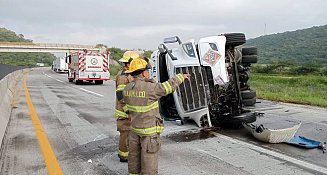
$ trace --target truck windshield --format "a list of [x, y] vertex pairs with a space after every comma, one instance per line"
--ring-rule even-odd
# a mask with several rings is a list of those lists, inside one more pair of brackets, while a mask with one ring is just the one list
[[184, 45], [183, 43], [183, 48], [186, 54], [191, 57], [195, 57], [195, 54], [192, 43], [185, 43]]

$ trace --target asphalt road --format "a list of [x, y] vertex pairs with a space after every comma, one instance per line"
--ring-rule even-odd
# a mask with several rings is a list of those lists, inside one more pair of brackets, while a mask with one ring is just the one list
[[4, 64], [0, 64], [0, 80], [7, 75], [12, 72], [17, 70], [26, 68], [27, 67], [19, 66], [13, 66]]
[[[18, 101], [18, 107], [13, 110], [1, 151], [0, 164], [0, 174], [48, 174], [50, 168], [57, 162], [64, 174], [100, 174], [127, 174], [127, 163], [120, 163], [117, 154], [118, 133], [115, 126], [114, 109], [115, 100], [114, 91], [114, 81], [108, 81], [101, 85], [88, 84], [78, 85], [68, 82], [65, 74], [58, 74], [46, 68], [32, 70], [26, 79], [28, 91], [41, 124], [35, 124], [35, 120], [29, 115], [28, 99], [25, 95], [23, 82], [20, 83], [20, 95]], [[323, 154], [320, 149], [307, 150], [284, 144], [265, 144], [257, 141], [243, 129], [235, 130], [201, 130], [191, 121], [182, 126], [178, 126], [174, 122], [166, 121], [166, 127], [162, 137], [162, 147], [159, 158], [159, 174], [238, 174], [327, 174], [327, 154]], [[321, 140], [327, 140], [326, 130], [327, 126], [327, 109], [297, 105], [260, 101], [254, 110], [265, 112], [265, 116], [258, 119], [257, 123], [262, 123], [270, 127], [284, 127], [302, 121], [298, 134], [311, 138]], [[51, 149], [57, 160], [46, 161], [47, 156], [43, 156], [45, 150]], [[42, 147], [47, 141], [51, 147]], [[47, 135], [47, 139], [39, 136], [43, 134]]]

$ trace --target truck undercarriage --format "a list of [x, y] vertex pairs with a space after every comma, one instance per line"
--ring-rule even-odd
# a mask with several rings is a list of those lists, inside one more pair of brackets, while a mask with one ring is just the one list
[[[245, 43], [245, 36], [241, 33], [222, 34], [226, 39], [224, 51], [216, 52], [224, 56], [224, 61], [218, 69], [226, 69], [226, 78], [218, 76], [214, 77], [214, 72], [217, 67], [216, 63], [209, 65], [200, 62], [202, 58], [204, 61], [203, 53], [200, 52], [201, 44], [193, 44], [194, 49], [190, 48], [190, 43], [179, 43], [182, 47], [169, 50], [163, 43], [159, 49], [155, 62], [158, 68], [156, 73], [159, 82], [165, 82], [173, 74], [184, 73], [191, 74], [190, 80], [186, 81], [177, 89], [176, 93], [167, 96], [160, 100], [160, 111], [163, 116], [169, 118], [186, 120], [192, 118], [200, 126], [216, 126], [239, 127], [243, 123], [250, 123], [256, 120], [257, 113], [244, 109], [243, 105], [251, 106], [255, 104], [256, 95], [254, 90], [250, 89], [248, 84], [250, 67], [251, 63], [256, 63], [257, 59], [257, 52], [256, 48], [242, 48], [236, 47]], [[183, 64], [174, 64], [183, 59], [189, 61], [193, 57], [198, 57], [197, 64], [192, 64], [184, 61]], [[207, 109], [207, 112], [202, 112], [200, 117], [191, 117], [198, 111], [202, 111]], [[189, 50], [183, 50], [188, 54], [181, 54], [181, 48], [189, 47]], [[218, 51], [219, 47], [215, 46], [211, 43], [209, 43], [213, 50]], [[180, 41], [178, 37], [177, 41]]]

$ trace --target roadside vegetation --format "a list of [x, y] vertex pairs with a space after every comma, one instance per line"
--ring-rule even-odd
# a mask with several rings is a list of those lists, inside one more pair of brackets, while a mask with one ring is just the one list
[[[25, 66], [32, 67], [36, 66], [36, 63], [44, 63], [46, 67], [47, 66], [50, 66], [55, 58], [56, 57], [52, 54], [48, 53], [0, 53], [0, 63], [3, 64], [11, 65], [16, 66]], [[17, 34], [14, 32], [0, 27], [0, 42], [23, 42], [32, 43], [32, 40], [28, 39], [25, 39], [23, 34]]]
[[110, 79], [114, 79], [114, 76], [116, 76], [118, 72], [122, 67], [123, 66], [117, 65], [110, 65], [109, 69], [110, 75], [113, 77]]
[[327, 107], [327, 25], [322, 26], [317, 26], [305, 29], [268, 35], [261, 36], [247, 41], [246, 46], [253, 46], [258, 48], [258, 64], [253, 64], [251, 68], [250, 82], [257, 91], [257, 97], [264, 99], [320, 106]]
[[327, 107], [327, 65], [291, 65], [286, 66], [285, 64], [272, 64], [262, 65], [258, 65], [253, 65], [252, 70], [250, 81], [251, 86], [257, 91], [257, 97], [259, 98], [277, 101], [296, 103], [301, 104], [305, 104], [318, 106]]
[[[53, 54], [49, 53], [0, 53], [0, 64], [4, 64], [16, 66], [25, 66], [32, 67], [36, 66], [36, 63], [44, 63], [46, 67], [47, 66], [51, 66], [53, 61], [56, 57]], [[0, 42], [21, 42], [32, 43], [33, 41], [29, 39], [25, 39], [24, 35], [22, 34], [17, 34], [13, 31], [0, 27]], [[117, 61], [121, 58], [123, 54], [127, 49], [122, 49], [114, 47], [110, 47], [110, 48], [103, 44], [97, 44], [97, 47], [108, 47], [111, 53], [110, 59], [113, 59]], [[138, 49], [139, 51], [144, 52], [144, 56], [148, 57], [149, 58], [152, 52], [148, 50]], [[115, 71], [120, 67], [117, 65], [111, 65], [114, 76], [117, 72]]]
[[254, 46], [258, 48], [258, 63], [263, 64], [271, 64], [277, 61], [287, 61], [299, 64], [327, 64], [327, 25], [310, 28], [287, 32], [268, 35], [261, 36], [256, 38], [247, 40], [246, 46]]

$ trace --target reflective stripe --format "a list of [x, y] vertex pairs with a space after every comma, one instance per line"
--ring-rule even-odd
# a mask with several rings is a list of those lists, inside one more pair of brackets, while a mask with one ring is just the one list
[[124, 111], [127, 112], [125, 111], [141, 112], [146, 112], [150, 111], [159, 107], [158, 101], [155, 102], [147, 106], [134, 106], [126, 104], [124, 107]]
[[119, 155], [123, 157], [128, 157], [129, 152], [124, 152], [120, 150], [118, 150], [118, 155]]
[[125, 84], [120, 84], [122, 85], [118, 85], [116, 89], [116, 93], [118, 91], [123, 91], [126, 86]]
[[169, 90], [166, 84], [164, 84], [167, 82], [162, 83], [163, 88], [164, 87], [166, 94], [166, 95], [170, 93], [168, 93]]
[[169, 88], [169, 93], [172, 93], [173, 91], [173, 89], [170, 83], [170, 82], [167, 81], [167, 84]]
[[181, 84], [184, 80], [184, 76], [181, 74], [177, 74], [177, 77]]
[[123, 108], [123, 111], [126, 112], [128, 111], [128, 106], [126, 104]]
[[162, 133], [162, 132], [164, 128], [163, 126], [153, 126], [155, 127], [145, 128], [133, 128], [133, 126], [131, 130], [136, 133], [138, 134], [149, 135], [157, 133]]
[[173, 91], [172, 87], [169, 81], [167, 81], [163, 83], [162, 84], [166, 92], [166, 95], [172, 93]]
[[123, 119], [128, 118], [128, 115], [124, 112], [117, 109], [114, 111], [116, 112], [115, 115], [117, 119]]
[[138, 173], [129, 173], [129, 175], [141, 175]]

